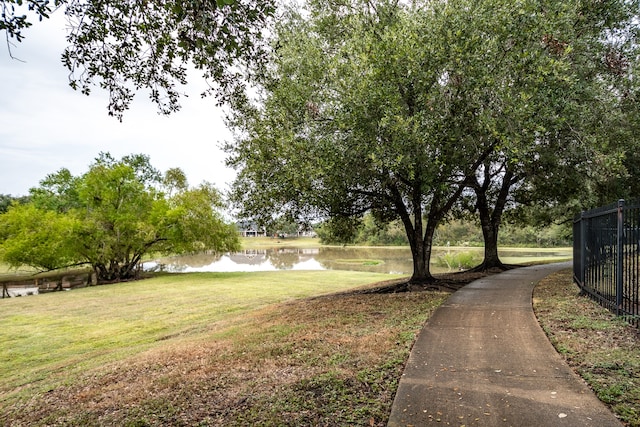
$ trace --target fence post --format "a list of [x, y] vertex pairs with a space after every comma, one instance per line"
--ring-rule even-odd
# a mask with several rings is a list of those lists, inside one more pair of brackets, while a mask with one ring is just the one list
[[585, 217], [585, 212], [581, 212], [580, 217], [580, 257], [580, 287], [584, 293], [586, 285], [585, 280], [586, 280], [587, 258], [587, 221]]
[[621, 198], [618, 202], [617, 213], [617, 254], [616, 277], [616, 314], [620, 314], [623, 302], [623, 277], [624, 255], [624, 211], [625, 201]]

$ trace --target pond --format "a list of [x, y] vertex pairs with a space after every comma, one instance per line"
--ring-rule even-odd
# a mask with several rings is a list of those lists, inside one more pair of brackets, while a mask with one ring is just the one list
[[[409, 247], [319, 247], [310, 249], [283, 248], [248, 250], [220, 255], [204, 254], [187, 255], [161, 258], [145, 263], [145, 269], [157, 269], [170, 272], [241, 272], [287, 270], [345, 270], [395, 274], [411, 274], [413, 270], [411, 253]], [[571, 248], [541, 249], [518, 249], [506, 249], [500, 252], [502, 261], [506, 263], [520, 263], [539, 260], [566, 260], [572, 257]], [[463, 247], [465, 248], [436, 248], [432, 256], [432, 273], [449, 271], [446, 262], [438, 262], [445, 258], [444, 254], [473, 253], [478, 264], [482, 258], [482, 248]]]

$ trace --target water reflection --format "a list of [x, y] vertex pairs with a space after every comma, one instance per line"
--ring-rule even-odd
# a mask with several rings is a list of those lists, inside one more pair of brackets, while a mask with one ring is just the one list
[[241, 272], [287, 270], [345, 270], [408, 274], [412, 273], [412, 262], [410, 250], [406, 248], [322, 248], [305, 249], [283, 248], [260, 250], [248, 250], [220, 255], [212, 254], [197, 254], [162, 258], [144, 264], [146, 269], [158, 269], [170, 272]]
[[[163, 258], [145, 264], [145, 269], [159, 269], [170, 272], [242, 272], [288, 270], [344, 270], [399, 274], [411, 274], [413, 270], [412, 259], [410, 249], [405, 247], [377, 248], [329, 247], [307, 249], [279, 248], [260, 250], [249, 250], [219, 255], [207, 253]], [[511, 262], [510, 257], [524, 258], [535, 257], [570, 257], [572, 253], [565, 251], [549, 252], [534, 251], [500, 252], [504, 262]], [[452, 250], [449, 248], [435, 250], [431, 260], [437, 259], [438, 255]], [[463, 251], [477, 251], [480, 259], [482, 256], [482, 248], [464, 248]], [[432, 268], [433, 273], [444, 269]]]

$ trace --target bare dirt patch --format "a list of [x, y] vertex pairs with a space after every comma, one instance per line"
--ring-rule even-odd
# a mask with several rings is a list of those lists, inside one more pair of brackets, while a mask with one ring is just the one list
[[471, 270], [442, 274], [437, 275], [434, 281], [426, 283], [413, 283], [405, 278], [392, 280], [379, 283], [375, 286], [363, 290], [355, 291], [357, 293], [365, 293], [369, 294], [374, 293], [391, 293], [414, 292], [430, 291], [455, 292], [467, 284], [473, 281], [493, 274], [498, 274], [504, 270], [498, 269], [490, 269], [477, 271]]

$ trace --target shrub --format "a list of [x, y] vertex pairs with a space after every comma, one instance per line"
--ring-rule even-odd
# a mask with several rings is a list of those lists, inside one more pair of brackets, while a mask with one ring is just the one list
[[469, 269], [479, 264], [481, 260], [476, 252], [468, 252], [448, 252], [437, 256], [435, 264], [441, 267], [446, 267], [450, 270], [464, 270]]

